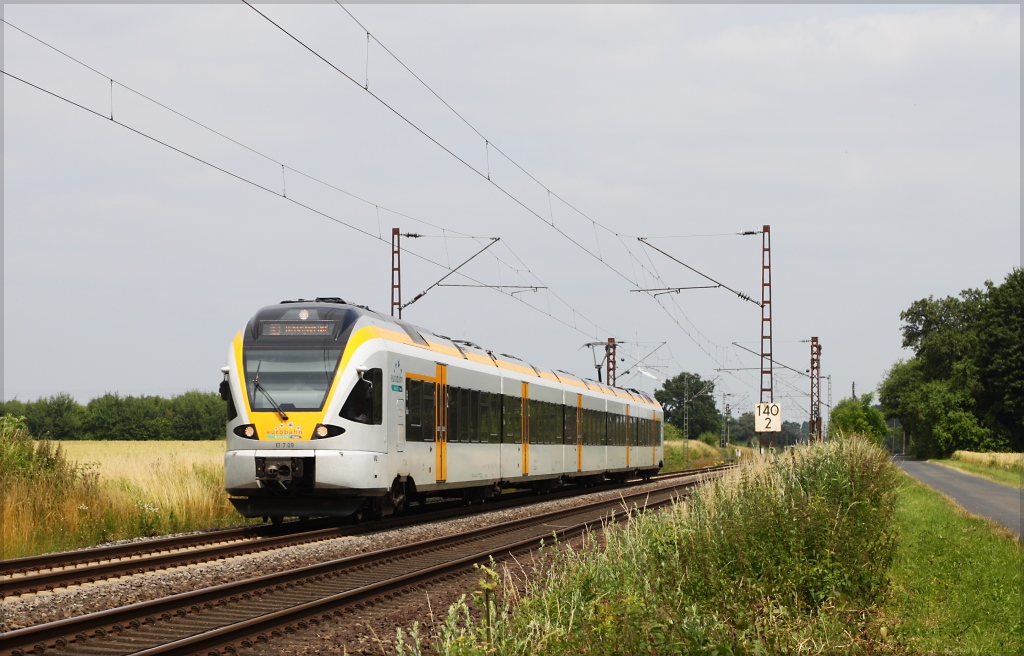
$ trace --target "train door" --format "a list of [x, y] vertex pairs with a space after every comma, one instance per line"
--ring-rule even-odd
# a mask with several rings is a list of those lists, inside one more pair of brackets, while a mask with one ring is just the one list
[[530, 435], [529, 428], [530, 424], [529, 417], [529, 382], [522, 382], [522, 395], [521, 399], [522, 407], [521, 415], [522, 455], [522, 475], [529, 475], [529, 449]]
[[578, 472], [582, 471], [583, 439], [582, 430], [583, 415], [582, 404], [582, 394], [577, 394], [576, 419], [576, 446], [577, 468]]
[[444, 482], [447, 478], [448, 410], [448, 396], [449, 390], [447, 382], [447, 366], [443, 364], [437, 364], [436, 376], [437, 384], [437, 391], [435, 395], [435, 424], [436, 482]]

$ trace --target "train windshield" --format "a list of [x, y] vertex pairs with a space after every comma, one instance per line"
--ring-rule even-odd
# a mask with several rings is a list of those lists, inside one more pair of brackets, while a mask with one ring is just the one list
[[[257, 411], [275, 411], [275, 402], [283, 411], [313, 411], [322, 409], [343, 349], [332, 348], [254, 349], [249, 347], [245, 354], [245, 384], [251, 407]], [[254, 383], [258, 379], [260, 390]]]

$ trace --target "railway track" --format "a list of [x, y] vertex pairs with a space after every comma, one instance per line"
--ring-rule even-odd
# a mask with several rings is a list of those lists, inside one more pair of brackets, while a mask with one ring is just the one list
[[[118, 577], [195, 564], [370, 532], [389, 530], [418, 523], [448, 519], [535, 503], [538, 497], [533, 493], [515, 493], [484, 505], [467, 507], [459, 503], [438, 503], [419, 508], [410, 513], [370, 523], [343, 526], [318, 524], [314, 522], [293, 522], [277, 527], [266, 525], [234, 528], [54, 554], [0, 561], [0, 598], [56, 589]], [[643, 480], [622, 484], [610, 483], [582, 489], [573, 488], [545, 495], [543, 500], [553, 500], [611, 489], [636, 486]], [[660, 475], [651, 480], [663, 480], [716, 470], [712, 468]]]
[[541, 539], [568, 539], [602, 522], [623, 505], [653, 508], [671, 503], [683, 490], [696, 484], [703, 477], [687, 475], [662, 488], [623, 495], [620, 499], [608, 500], [511, 521], [455, 535], [431, 539], [216, 586], [0, 634], [0, 653], [21, 656], [58, 649], [61, 654], [113, 655], [118, 654], [149, 654], [231, 653], [351, 612], [353, 606], [376, 598], [399, 595], [477, 563], [536, 548]]

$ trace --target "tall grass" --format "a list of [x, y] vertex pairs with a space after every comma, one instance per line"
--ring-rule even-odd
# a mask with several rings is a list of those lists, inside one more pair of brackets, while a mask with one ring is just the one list
[[742, 457], [751, 458], [755, 452], [749, 448], [730, 445], [724, 449], [709, 445], [699, 440], [665, 440], [664, 445], [664, 454], [665, 464], [664, 471], [669, 472], [699, 467], [707, 466], [736, 458], [736, 451], [740, 450]]
[[893, 517], [897, 475], [885, 452], [862, 439], [848, 439], [752, 460], [723, 479], [705, 484], [686, 502], [662, 513], [631, 512], [628, 522], [605, 530], [603, 548], [548, 550], [542, 575], [529, 578], [526, 597], [517, 598], [509, 570], [487, 576], [477, 597], [481, 619], [474, 620], [465, 601], [453, 606], [435, 644], [442, 654], [537, 654], [822, 653], [867, 651], [876, 648], [863, 633], [867, 615], [887, 587], [886, 571], [893, 555]]
[[952, 454], [952, 459], [955, 460], [1008, 471], [1024, 473], [1024, 453], [999, 453], [993, 452], [983, 453], [957, 450]]
[[20, 420], [6, 416], [0, 425], [0, 476], [3, 493], [0, 532], [0, 559], [92, 546], [107, 541], [237, 524], [244, 521], [229, 504], [224, 490], [222, 466], [223, 442], [69, 442], [59, 446], [51, 442], [33, 442]]

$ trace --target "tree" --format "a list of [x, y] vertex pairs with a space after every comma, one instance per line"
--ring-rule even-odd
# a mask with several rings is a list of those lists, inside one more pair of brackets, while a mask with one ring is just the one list
[[999, 287], [986, 280], [984, 290], [968, 289], [955, 298], [936, 299], [932, 297], [914, 302], [901, 316], [904, 347], [912, 349], [915, 355], [909, 360], [896, 362], [879, 388], [881, 403], [887, 417], [898, 418], [906, 432], [910, 451], [921, 456], [947, 455], [957, 449], [980, 450], [1024, 450], [1024, 283], [1024, 271], [1016, 267]]
[[721, 417], [715, 405], [713, 381], [704, 381], [699, 375], [683, 372], [665, 382], [662, 389], [655, 392], [655, 398], [662, 404], [666, 422], [684, 430], [684, 404], [689, 404], [689, 435], [691, 439], [705, 432], [719, 433], [721, 425]]
[[40, 439], [67, 440], [82, 439], [82, 422], [85, 410], [68, 393], [60, 393], [46, 398], [42, 398], [33, 403], [27, 405], [25, 414], [27, 427], [32, 435]]
[[889, 431], [883, 413], [872, 406], [873, 393], [863, 394], [860, 398], [852, 397], [841, 401], [834, 407], [830, 417], [828, 435], [830, 439], [844, 435], [859, 434], [870, 437], [881, 443]]
[[995, 432], [995, 441], [1006, 443], [1006, 447], [1017, 452], [1024, 450], [1024, 269], [1016, 268], [1007, 277], [1003, 285], [988, 289], [988, 301], [978, 318], [978, 337], [975, 361], [981, 384], [977, 395], [978, 405], [977, 410], [983, 424]]
[[750, 444], [752, 441], [757, 442], [757, 435], [754, 429], [755, 424], [753, 412], [746, 412], [735, 418], [730, 426], [730, 442], [736, 444]]
[[225, 437], [226, 411], [226, 402], [216, 393], [192, 390], [170, 400], [170, 409], [172, 414], [171, 427], [171, 438], [179, 440], [200, 440], [221, 439]]

